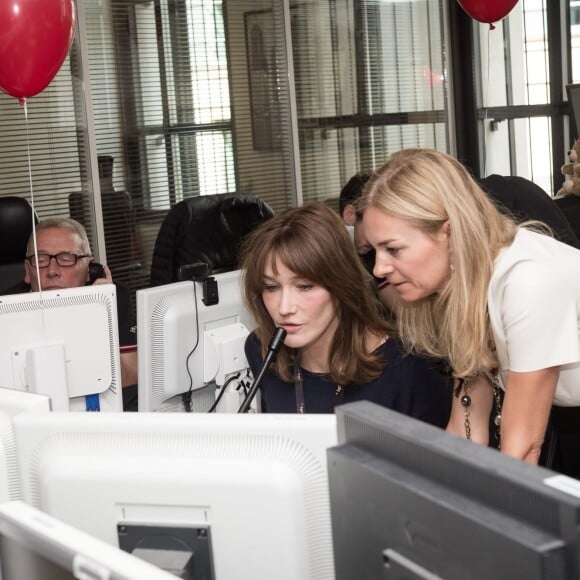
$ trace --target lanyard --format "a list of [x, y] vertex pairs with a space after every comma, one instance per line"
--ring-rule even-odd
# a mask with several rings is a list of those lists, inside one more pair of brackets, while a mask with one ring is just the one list
[[[296, 411], [299, 415], [305, 413], [304, 385], [303, 383], [302, 370], [296, 361], [294, 364], [294, 379], [296, 403]], [[343, 403], [344, 395], [344, 389], [341, 385], [337, 385], [334, 392], [334, 403], [333, 408]]]

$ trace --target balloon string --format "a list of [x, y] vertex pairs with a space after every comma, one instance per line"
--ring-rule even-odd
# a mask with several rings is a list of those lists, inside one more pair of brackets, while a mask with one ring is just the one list
[[[31, 155], [30, 148], [30, 138], [28, 112], [27, 101], [25, 98], [20, 99], [20, 103], [24, 110], [26, 131], [27, 155], [30, 196], [31, 204], [32, 236], [34, 249], [36, 274], [38, 283], [38, 288], [41, 307], [42, 325], [45, 342], [47, 342], [48, 338], [46, 333], [47, 329], [45, 322], [45, 315], [44, 302], [41, 284], [40, 281], [40, 271], [38, 259], [38, 253], [35, 217], [36, 213], [35, 208], [34, 191], [32, 177]], [[28, 253], [28, 246], [26, 250]]]
[[485, 99], [484, 108], [485, 112], [484, 119], [484, 148], [483, 152], [484, 166], [484, 172], [483, 177], [487, 176], [487, 144], [488, 138], [487, 134], [488, 110], [490, 98], [490, 73], [491, 65], [490, 44], [491, 30], [495, 29], [491, 24], [487, 34], [487, 69], [486, 74]]

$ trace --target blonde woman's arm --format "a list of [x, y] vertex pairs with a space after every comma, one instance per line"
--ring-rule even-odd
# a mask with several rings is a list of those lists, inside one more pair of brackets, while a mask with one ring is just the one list
[[[461, 391], [458, 396], [453, 395], [452, 402], [451, 416], [447, 427], [447, 431], [456, 435], [466, 438], [466, 427], [470, 430], [471, 440], [480, 444], [487, 445], [489, 438], [489, 421], [493, 399], [491, 383], [485, 376], [481, 375], [470, 380], [467, 389], [467, 395], [471, 398], [471, 403], [468, 407], [462, 406], [461, 400], [466, 394], [465, 386]], [[466, 409], [469, 413], [468, 426], [466, 424]], [[457, 384], [457, 380], [454, 386], [454, 393], [456, 392]]]
[[521, 459], [532, 464], [537, 464], [538, 462], [560, 371], [560, 366], [529, 372], [508, 372], [505, 395], [502, 407], [501, 436], [501, 450], [508, 455]]

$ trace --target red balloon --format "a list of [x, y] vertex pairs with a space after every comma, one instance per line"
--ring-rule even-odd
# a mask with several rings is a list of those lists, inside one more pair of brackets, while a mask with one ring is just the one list
[[517, 0], [457, 0], [462, 8], [473, 18], [481, 22], [491, 24], [500, 20], [507, 16], [512, 9], [517, 4]]
[[46, 88], [59, 70], [69, 51], [74, 35], [75, 12], [73, 0], [0, 0], [0, 90], [12, 96], [22, 99], [36, 95]]

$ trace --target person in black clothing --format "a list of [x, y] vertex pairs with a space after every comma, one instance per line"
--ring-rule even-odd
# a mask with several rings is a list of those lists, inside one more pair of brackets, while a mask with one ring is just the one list
[[379, 314], [380, 308], [369, 282], [369, 276], [358, 258], [350, 237], [337, 214], [324, 204], [311, 204], [283, 212], [260, 226], [247, 237], [242, 254], [245, 301], [257, 325], [246, 341], [246, 357], [255, 376], [261, 366], [271, 337], [276, 327], [285, 328], [287, 334], [276, 361], [267, 372], [261, 385], [263, 410], [267, 412], [292, 413], [331, 413], [336, 405], [357, 400], [368, 400], [444, 428], [449, 416], [451, 398], [450, 383], [428, 359], [405, 353], [397, 338], [389, 334], [389, 327]]
[[574, 247], [580, 248], [580, 241], [565, 215], [556, 201], [549, 196], [544, 190], [530, 180], [517, 176], [504, 176], [493, 174], [487, 177], [477, 180], [483, 189], [494, 202], [499, 211], [510, 216], [518, 223], [530, 220], [541, 221], [550, 227], [556, 239]]
[[[86, 231], [80, 223], [70, 218], [48, 218], [36, 224], [36, 238], [37, 252], [35, 252], [33, 235], [29, 240], [25, 262], [25, 276], [23, 281], [5, 291], [5, 294], [15, 294], [41, 290], [46, 291], [78, 287], [82, 286], [90, 282], [96, 284], [108, 284], [113, 283], [110, 270], [107, 266], [103, 266], [103, 277], [91, 281], [89, 273], [89, 265], [93, 260]], [[125, 287], [117, 285], [117, 300], [121, 371], [121, 377], [123, 388], [123, 405], [125, 410], [137, 410], [136, 403], [137, 364], [136, 337], [129, 294]]]
[[361, 196], [365, 186], [373, 175], [373, 171], [360, 171], [351, 177], [341, 190], [339, 198], [339, 212], [345, 225], [352, 228], [352, 236], [356, 250], [362, 263], [373, 279], [373, 285], [380, 301], [386, 308], [386, 313], [390, 316], [396, 310], [397, 296], [386, 280], [374, 276], [373, 271], [375, 259], [375, 252], [365, 239], [361, 224], [361, 216], [356, 213], [356, 202]]
[[341, 190], [339, 197], [339, 212], [346, 225], [350, 226], [354, 226], [357, 220], [356, 211], [356, 202], [362, 194], [364, 187], [372, 175], [372, 171], [360, 171], [351, 177]]

